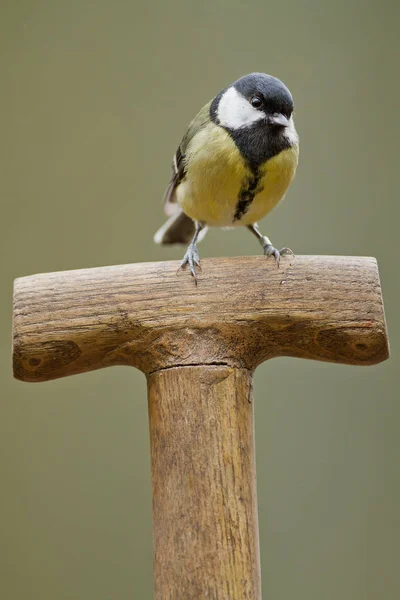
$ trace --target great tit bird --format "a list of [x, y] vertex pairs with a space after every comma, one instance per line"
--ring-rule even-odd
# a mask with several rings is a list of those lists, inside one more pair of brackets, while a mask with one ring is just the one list
[[200, 268], [200, 261], [196, 243], [204, 237], [208, 226], [226, 228], [245, 225], [258, 239], [267, 257], [274, 256], [278, 267], [281, 255], [293, 254], [289, 248], [275, 249], [268, 237], [262, 235], [257, 224], [284, 196], [295, 174], [299, 152], [298, 139], [293, 120], [293, 100], [290, 91], [278, 78], [262, 73], [253, 73], [242, 77], [220, 92], [214, 99], [204, 106], [190, 124], [173, 159], [173, 174], [164, 196], [165, 212], [170, 218], [155, 235], [154, 242], [163, 244], [190, 243], [180, 267], [189, 266], [191, 273], [197, 283], [196, 266]]

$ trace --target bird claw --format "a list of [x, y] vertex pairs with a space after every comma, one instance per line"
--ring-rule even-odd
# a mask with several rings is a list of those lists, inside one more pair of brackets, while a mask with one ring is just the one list
[[200, 260], [198, 250], [195, 244], [190, 244], [178, 269], [177, 274], [181, 270], [185, 269], [187, 265], [189, 265], [190, 271], [194, 279], [196, 286], [197, 284], [197, 278], [196, 267], [201, 271]]
[[277, 250], [272, 244], [268, 243], [264, 245], [264, 255], [268, 257], [273, 256], [275, 257], [276, 263], [278, 268], [279, 268], [280, 260], [281, 256], [285, 256], [292, 255], [294, 254], [290, 248], [285, 247], [280, 250]]

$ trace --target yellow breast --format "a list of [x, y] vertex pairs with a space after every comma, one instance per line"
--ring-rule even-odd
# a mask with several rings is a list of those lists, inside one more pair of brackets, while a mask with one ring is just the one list
[[193, 138], [186, 151], [186, 160], [188, 167], [187, 175], [177, 189], [177, 198], [184, 212], [193, 219], [205, 223], [210, 226], [230, 226], [251, 224], [261, 219], [281, 200], [294, 176], [298, 159], [298, 150], [297, 145], [282, 152], [277, 156], [269, 160], [262, 168], [256, 194], [248, 209], [238, 222], [234, 220], [235, 212], [240, 192], [253, 175], [233, 140], [226, 131], [213, 123], [209, 124]]
[[298, 146], [296, 145], [288, 149], [283, 151], [278, 155], [268, 160], [263, 169], [263, 176], [260, 181], [259, 187], [261, 189], [250, 205], [248, 210], [241, 219], [240, 224], [245, 225], [252, 224], [262, 219], [284, 196], [295, 174], [298, 161]]

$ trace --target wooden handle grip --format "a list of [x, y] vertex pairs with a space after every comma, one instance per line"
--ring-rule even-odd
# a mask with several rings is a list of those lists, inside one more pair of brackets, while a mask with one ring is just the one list
[[278, 356], [289, 356], [360, 365], [374, 364], [388, 358], [388, 343], [377, 264], [374, 258], [301, 256], [282, 259], [279, 270], [271, 259], [252, 257], [207, 259], [202, 261], [203, 271], [197, 288], [187, 271], [177, 274], [178, 262], [147, 263], [36, 275], [17, 279], [14, 286], [13, 354], [14, 376], [25, 381], [43, 381], [113, 365], [132, 365], [147, 373], [171, 366], [201, 364], [222, 364], [253, 369], [266, 359]]

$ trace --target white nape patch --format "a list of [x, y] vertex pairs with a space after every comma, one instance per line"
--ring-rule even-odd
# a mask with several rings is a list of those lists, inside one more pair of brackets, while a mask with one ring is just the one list
[[254, 108], [234, 87], [229, 87], [220, 99], [217, 112], [217, 116], [221, 125], [231, 129], [239, 129], [250, 125], [259, 120], [265, 119], [265, 113]]
[[291, 145], [298, 143], [298, 135], [296, 131], [292, 115], [289, 120], [289, 126], [285, 128], [285, 130], [283, 134], [289, 141]]

